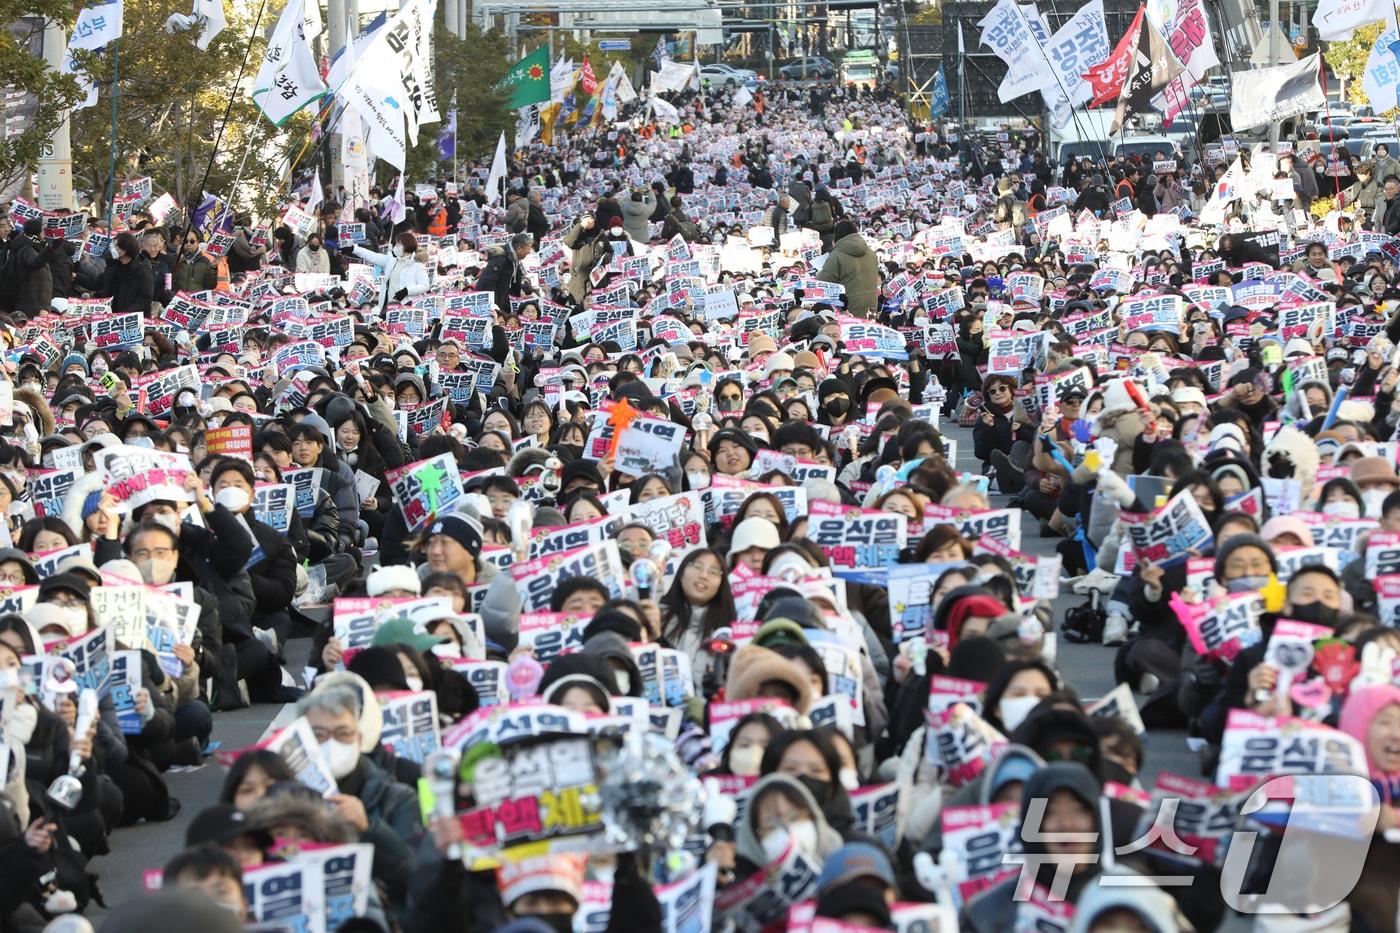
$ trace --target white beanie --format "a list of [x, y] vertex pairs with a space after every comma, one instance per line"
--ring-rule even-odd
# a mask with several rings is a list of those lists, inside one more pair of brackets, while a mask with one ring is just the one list
[[392, 590], [405, 590], [417, 595], [421, 593], [421, 582], [416, 570], [406, 565], [382, 565], [373, 569], [366, 579], [366, 593], [373, 598]]

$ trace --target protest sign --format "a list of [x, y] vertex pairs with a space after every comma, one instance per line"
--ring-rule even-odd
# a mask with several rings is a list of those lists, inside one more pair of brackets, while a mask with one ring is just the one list
[[444, 514], [463, 494], [461, 477], [451, 453], [444, 453], [431, 458], [413, 463], [389, 472], [386, 477], [410, 533], [419, 531], [435, 517]]
[[441, 734], [438, 722], [437, 694], [432, 691], [382, 693], [379, 698], [383, 719], [380, 741], [395, 757], [423, 764], [427, 755], [441, 747]]

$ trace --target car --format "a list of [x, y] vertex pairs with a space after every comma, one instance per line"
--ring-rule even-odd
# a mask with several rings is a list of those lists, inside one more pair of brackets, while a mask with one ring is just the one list
[[820, 56], [815, 56], [797, 59], [777, 69], [780, 77], [787, 80], [820, 79], [829, 79], [834, 77], [836, 73], [835, 65], [827, 58]]
[[752, 86], [756, 83], [757, 77], [756, 73], [751, 70], [738, 68], [722, 63], [716, 63], [702, 66], [700, 70], [701, 83], [705, 86], [715, 85], [725, 87]]
[[1174, 146], [1173, 140], [1165, 136], [1148, 136], [1128, 137], [1116, 143], [1114, 147], [1114, 155], [1131, 156], [1136, 155], [1144, 159], [1154, 159], [1159, 151], [1164, 153], [1168, 159], [1173, 158]]
[[1375, 157], [1375, 147], [1380, 144], [1385, 144], [1388, 149], [1388, 153], [1393, 157], [1396, 152], [1400, 152], [1400, 142], [1392, 128], [1387, 127], [1391, 132], [1375, 135], [1369, 135], [1362, 140], [1362, 145], [1359, 155], [1361, 159], [1369, 161]]

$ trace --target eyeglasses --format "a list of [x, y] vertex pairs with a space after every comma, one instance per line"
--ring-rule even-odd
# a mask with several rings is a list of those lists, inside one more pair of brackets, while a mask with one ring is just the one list
[[687, 566], [687, 572], [691, 573], [711, 579], [722, 579], [725, 574], [722, 568], [706, 567], [697, 562]]
[[313, 727], [312, 731], [317, 743], [323, 743], [332, 738], [339, 742], [348, 744], [357, 742], [359, 734], [358, 728], [353, 726], [342, 726], [332, 730], [317, 727]]
[[25, 577], [22, 571], [0, 572], [0, 584], [18, 586], [22, 585], [26, 582]]
[[70, 608], [79, 607], [85, 605], [83, 601], [75, 595], [64, 591], [54, 592], [47, 601], [55, 605], [66, 608]]
[[174, 556], [177, 552], [174, 548], [166, 547], [156, 547], [154, 548], [143, 548], [132, 551], [132, 557], [139, 561], [153, 559], [168, 559]]

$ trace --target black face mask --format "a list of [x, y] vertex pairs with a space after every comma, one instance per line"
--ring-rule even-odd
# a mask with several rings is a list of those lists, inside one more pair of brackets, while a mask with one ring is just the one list
[[1102, 780], [1106, 782], [1111, 781], [1127, 786], [1131, 786], [1135, 776], [1119, 763], [1104, 758], [1100, 763], [1099, 769]]
[[557, 444], [556, 449], [562, 453], [566, 452], [571, 455], [571, 459], [582, 459], [583, 446], [580, 444]]
[[1335, 627], [1340, 617], [1340, 609], [1328, 607], [1319, 602], [1300, 605], [1295, 605], [1286, 617], [1299, 621], [1331, 627]]
[[804, 775], [796, 777], [798, 781], [809, 790], [819, 805], [824, 808], [832, 798], [832, 782], [819, 779], [814, 777]]
[[573, 915], [560, 913], [553, 914], [535, 914], [527, 915], [544, 923], [559, 933], [572, 933], [573, 927]]
[[823, 404], [824, 410], [833, 417], [841, 417], [846, 415], [850, 411], [851, 403], [848, 399], [842, 398], [832, 398]]

